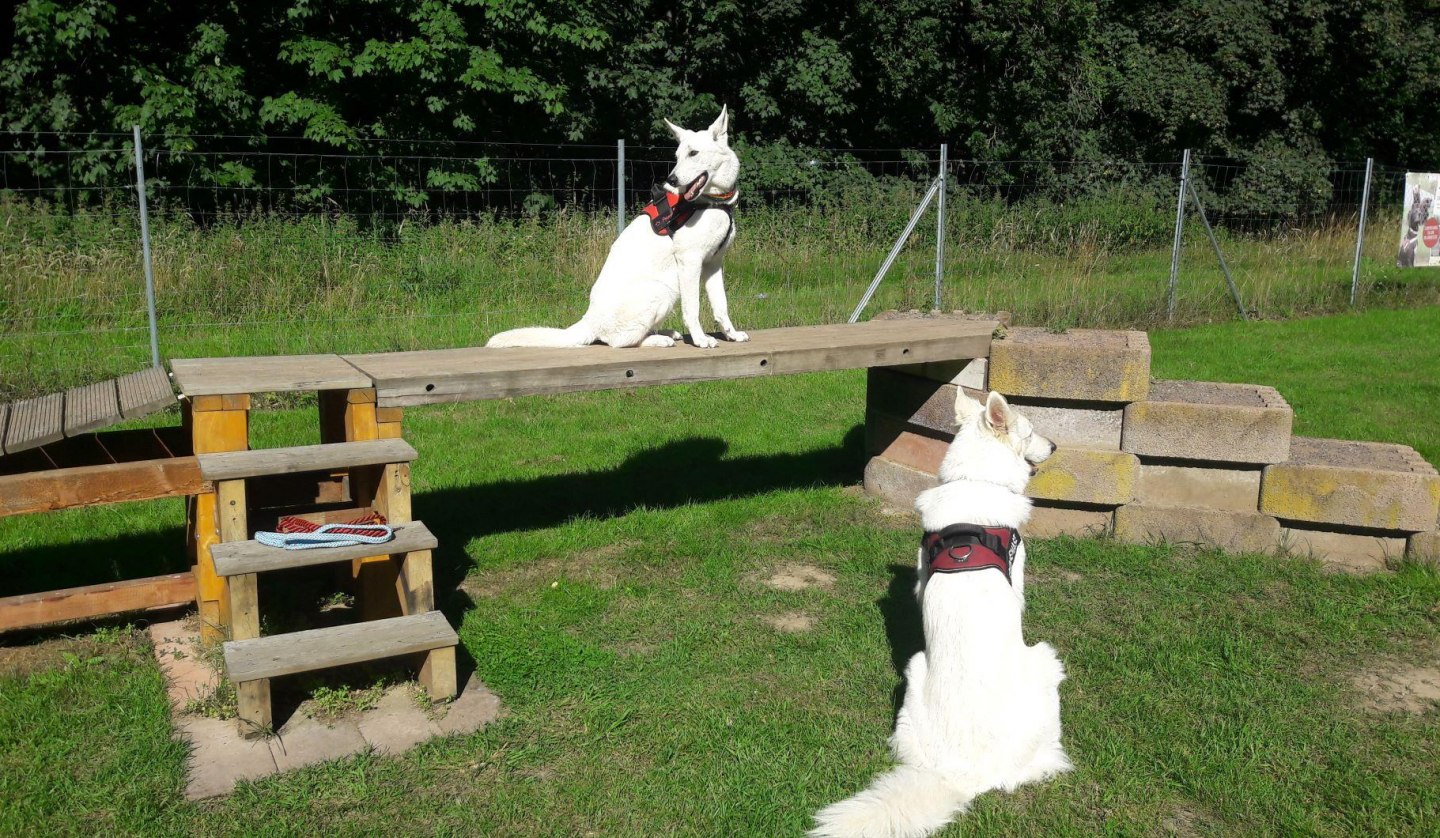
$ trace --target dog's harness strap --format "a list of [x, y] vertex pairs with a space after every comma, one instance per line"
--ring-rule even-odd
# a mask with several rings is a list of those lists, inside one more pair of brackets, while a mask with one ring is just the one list
[[723, 195], [703, 196], [691, 201], [684, 200], [680, 194], [671, 192], [656, 184], [652, 189], [651, 200], [642, 211], [649, 217], [652, 230], [656, 235], [673, 237], [676, 230], [684, 226], [697, 211], [708, 209], [720, 209], [726, 213], [729, 221], [727, 232], [717, 250], [723, 248], [729, 241], [735, 230], [733, 208], [736, 194], [734, 190]]
[[649, 217], [652, 230], [656, 235], [673, 236], [676, 229], [684, 225], [694, 213], [696, 207], [694, 203], [685, 201], [678, 194], [658, 188], [652, 192], [653, 198], [643, 211]]
[[926, 532], [921, 540], [930, 572], [955, 573], [993, 568], [1001, 571], [1009, 582], [1011, 577], [1010, 569], [1021, 543], [1020, 533], [1015, 528], [982, 527], [970, 524], [955, 524], [937, 532]]

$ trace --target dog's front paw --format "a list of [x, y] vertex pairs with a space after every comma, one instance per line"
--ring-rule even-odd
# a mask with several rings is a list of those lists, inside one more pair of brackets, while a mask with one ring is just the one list
[[718, 340], [712, 336], [702, 332], [691, 334], [691, 339], [696, 347], [708, 349], [718, 346]]
[[750, 338], [747, 332], [739, 330], [729, 330], [724, 333], [729, 340], [736, 342], [747, 342]]

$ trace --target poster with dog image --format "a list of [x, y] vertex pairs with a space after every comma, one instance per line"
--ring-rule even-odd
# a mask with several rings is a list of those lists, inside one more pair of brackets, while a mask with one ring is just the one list
[[1404, 197], [1404, 210], [1401, 221], [1401, 235], [1397, 261], [1398, 267], [1415, 267], [1440, 266], [1440, 216], [1440, 208], [1435, 201], [1440, 189], [1440, 173], [1407, 173]]

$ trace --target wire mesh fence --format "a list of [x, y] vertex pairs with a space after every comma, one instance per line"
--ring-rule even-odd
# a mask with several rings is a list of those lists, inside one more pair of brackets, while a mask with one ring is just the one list
[[[477, 345], [496, 331], [520, 325], [567, 325], [578, 318], [615, 235], [617, 213], [636, 214], [674, 165], [673, 146], [626, 146], [622, 170], [615, 146], [373, 141], [338, 153], [295, 138], [171, 135], [147, 138], [144, 153], [161, 357], [373, 351]], [[1180, 162], [984, 161], [950, 159], [947, 164], [943, 309], [1010, 310], [1023, 322], [1070, 326], [1146, 325], [1164, 319]], [[132, 143], [118, 135], [5, 135], [0, 165], [0, 399], [44, 392], [147, 365], [149, 344]], [[743, 146], [739, 236], [725, 263], [732, 313], [741, 328], [844, 321], [939, 169], [938, 150], [832, 149]], [[1195, 159], [1191, 175], [1248, 309], [1280, 314], [1338, 308], [1347, 302], [1365, 164], [1345, 163], [1322, 172], [1277, 172], [1235, 161]], [[1404, 172], [1376, 166], [1361, 268], [1362, 289], [1391, 294], [1425, 283], [1393, 267]], [[1177, 316], [1185, 321], [1234, 315], [1215, 257], [1193, 214], [1186, 221]], [[919, 223], [869, 309], [931, 307], [937, 226], [933, 215]]]

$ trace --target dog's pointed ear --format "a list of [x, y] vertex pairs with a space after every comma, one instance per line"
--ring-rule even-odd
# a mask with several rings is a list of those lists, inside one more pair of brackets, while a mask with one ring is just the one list
[[687, 130], [673, 123], [669, 119], [664, 119], [664, 123], [674, 136], [677, 141], [683, 143], [686, 138]]
[[709, 129], [714, 139], [718, 141], [726, 141], [728, 133], [728, 106], [722, 106], [722, 112], [712, 124]]
[[1007, 432], [1011, 423], [1011, 411], [1008, 404], [1003, 396], [997, 392], [991, 391], [988, 396], [985, 406], [984, 421], [991, 429], [1001, 433]]
[[955, 420], [957, 425], [962, 425], [972, 417], [982, 410], [982, 405], [967, 394], [963, 388], [957, 388], [955, 403]]

